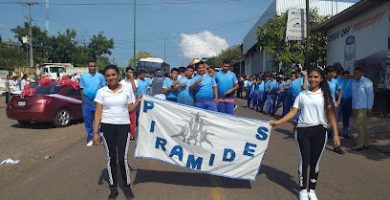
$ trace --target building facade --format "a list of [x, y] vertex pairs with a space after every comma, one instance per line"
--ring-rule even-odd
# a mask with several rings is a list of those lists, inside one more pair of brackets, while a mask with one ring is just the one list
[[[305, 0], [273, 0], [267, 9], [263, 13], [259, 19], [250, 30], [245, 37], [243, 41], [243, 55], [244, 63], [241, 68], [241, 72], [248, 74], [262, 73], [267, 71], [271, 71], [275, 70], [272, 65], [273, 65], [273, 56], [268, 54], [261, 47], [256, 49], [257, 37], [257, 32], [258, 28], [262, 26], [275, 16], [280, 15], [286, 12], [291, 8], [305, 8]], [[322, 16], [326, 16], [328, 15], [332, 16], [346, 9], [351, 6], [359, 0], [317, 0], [315, 1], [311, 1], [310, 9], [317, 9], [319, 14]]]

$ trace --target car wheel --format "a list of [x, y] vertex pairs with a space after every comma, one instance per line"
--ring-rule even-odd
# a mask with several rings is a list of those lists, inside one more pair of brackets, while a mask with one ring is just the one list
[[25, 126], [32, 124], [30, 122], [30, 121], [21, 120], [17, 120], [20, 125]]
[[54, 125], [57, 127], [64, 127], [69, 125], [71, 121], [71, 115], [70, 111], [66, 109], [63, 109], [58, 112], [57, 113], [54, 121]]

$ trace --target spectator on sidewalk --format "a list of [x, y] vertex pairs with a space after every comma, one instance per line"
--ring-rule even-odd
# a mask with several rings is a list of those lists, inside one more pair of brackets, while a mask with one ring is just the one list
[[97, 72], [96, 61], [90, 61], [87, 63], [88, 69], [88, 73], [82, 74], [80, 78], [80, 86], [82, 93], [82, 108], [84, 123], [87, 133], [87, 146], [93, 146], [93, 124], [96, 107], [94, 100], [98, 90], [106, 85], [106, 83], [103, 75]]
[[337, 112], [336, 117], [339, 119], [342, 115], [343, 123], [343, 132], [342, 136], [345, 138], [349, 138], [349, 124], [350, 118], [352, 111], [352, 83], [353, 81], [351, 77], [350, 79], [350, 72], [348, 71], [344, 71], [343, 73], [342, 71], [342, 76], [338, 78], [338, 83], [341, 88], [343, 92], [342, 96], [341, 103], [337, 108]]
[[276, 98], [276, 102], [273, 109], [272, 115], [276, 115], [275, 114], [279, 108], [280, 107], [282, 107], [283, 110], [281, 117], [285, 116], [283, 114], [283, 113], [288, 112], [284, 111], [287, 109], [284, 103], [286, 94], [285, 91], [285, 81], [283, 79], [283, 75], [278, 75], [277, 79], [278, 85], [277, 84]]
[[370, 115], [372, 113], [372, 109], [374, 102], [374, 96], [373, 85], [372, 81], [365, 77], [361, 68], [357, 66], [354, 70], [354, 79], [352, 83], [352, 107], [354, 111], [357, 115], [358, 133], [357, 144], [354, 148], [353, 146], [352, 149], [358, 151], [369, 148], [369, 134], [367, 128], [367, 115]]
[[8, 104], [10, 99], [10, 94], [11, 90], [10, 83], [10, 75], [7, 75], [5, 81], [5, 98], [6, 104]]

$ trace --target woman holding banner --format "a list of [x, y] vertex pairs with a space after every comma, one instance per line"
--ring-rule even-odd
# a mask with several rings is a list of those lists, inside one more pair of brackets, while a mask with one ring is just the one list
[[[340, 144], [334, 111], [334, 102], [330, 92], [328, 83], [322, 70], [317, 67], [309, 69], [309, 75], [310, 90], [307, 90], [300, 93], [295, 100], [292, 109], [286, 116], [279, 120], [270, 122], [272, 126], [277, 126], [287, 122], [293, 118], [297, 114], [298, 110], [301, 110], [301, 114], [299, 118], [295, 136], [298, 144], [299, 156], [299, 185], [300, 187], [299, 200], [317, 200], [315, 189], [318, 179], [320, 158], [327, 142], [327, 126], [329, 120], [334, 132], [334, 143], [338, 149]], [[307, 190], [307, 172], [310, 165], [310, 174], [309, 193]], [[306, 71], [303, 75], [307, 76]]]
[[133, 112], [139, 104], [141, 98], [135, 99], [133, 92], [131, 92], [123, 85], [119, 83], [120, 78], [118, 66], [112, 65], [107, 65], [104, 70], [104, 75], [106, 80], [107, 86], [99, 89], [95, 98], [96, 108], [93, 130], [93, 141], [94, 145], [99, 145], [99, 137], [98, 133], [100, 124], [103, 135], [103, 141], [107, 154], [107, 168], [109, 175], [110, 188], [111, 192], [108, 199], [116, 199], [118, 192], [117, 167], [117, 160], [119, 160], [119, 168], [121, 172], [122, 181], [127, 185], [124, 188], [124, 192], [127, 199], [131, 199], [134, 198], [130, 185], [130, 171], [127, 159], [127, 154], [130, 137], [129, 135], [130, 123], [129, 112]]

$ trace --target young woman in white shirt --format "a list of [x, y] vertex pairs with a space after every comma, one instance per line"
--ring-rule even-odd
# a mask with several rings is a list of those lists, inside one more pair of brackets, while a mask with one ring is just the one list
[[[299, 110], [301, 110], [301, 114], [299, 118], [295, 136], [298, 144], [299, 156], [299, 185], [300, 187], [299, 200], [317, 200], [315, 189], [318, 179], [319, 167], [319, 163], [327, 142], [327, 131], [328, 121], [329, 121], [334, 132], [334, 143], [337, 148], [339, 148], [340, 144], [334, 111], [334, 102], [330, 92], [328, 83], [322, 70], [318, 67], [314, 67], [309, 70], [308, 74], [310, 86], [310, 90], [302, 91], [295, 100], [292, 110], [280, 120], [270, 122], [272, 126], [277, 126], [287, 122], [293, 118]], [[309, 193], [307, 181], [308, 183], [307, 172], [310, 165], [309, 186]]]
[[110, 188], [110, 194], [108, 199], [116, 199], [118, 192], [117, 160], [118, 160], [122, 181], [125, 185], [124, 188], [124, 192], [127, 199], [131, 199], [134, 198], [130, 185], [130, 170], [127, 158], [127, 154], [130, 137], [129, 135], [130, 129], [130, 123], [129, 112], [134, 111], [140, 102], [141, 98], [136, 99], [133, 93], [128, 90], [125, 86], [119, 83], [120, 75], [118, 67], [114, 65], [107, 65], [104, 70], [104, 75], [106, 80], [107, 86], [99, 89], [95, 98], [96, 108], [93, 128], [94, 132], [93, 141], [94, 145], [99, 145], [99, 138], [98, 131], [100, 125], [100, 129], [103, 133], [103, 141], [107, 154], [107, 169], [109, 174]]

